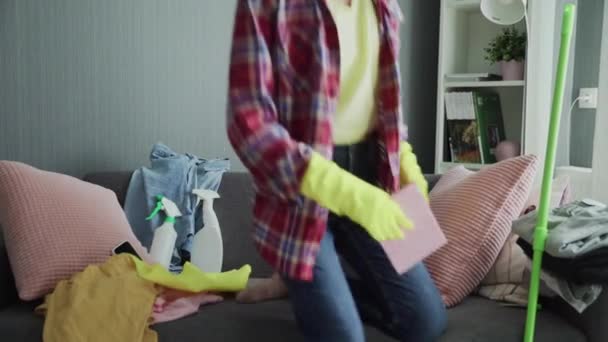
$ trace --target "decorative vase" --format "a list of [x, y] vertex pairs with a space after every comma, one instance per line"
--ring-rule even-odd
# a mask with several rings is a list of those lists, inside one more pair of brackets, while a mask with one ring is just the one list
[[524, 61], [509, 60], [511, 61], [501, 61], [500, 64], [502, 76], [503, 80], [524, 80]]
[[521, 152], [520, 144], [516, 142], [506, 140], [499, 143], [496, 148], [494, 153], [497, 161], [498, 162], [519, 156]]

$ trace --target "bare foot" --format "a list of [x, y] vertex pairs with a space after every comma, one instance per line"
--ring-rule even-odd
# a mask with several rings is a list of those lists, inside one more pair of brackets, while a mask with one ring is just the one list
[[254, 303], [271, 300], [283, 298], [287, 296], [287, 289], [279, 275], [275, 273], [271, 278], [254, 278], [250, 279], [245, 290], [242, 291], [237, 294], [236, 300], [241, 303]]

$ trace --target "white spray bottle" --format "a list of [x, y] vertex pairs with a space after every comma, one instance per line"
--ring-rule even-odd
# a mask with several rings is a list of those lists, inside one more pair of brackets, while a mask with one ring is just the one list
[[194, 237], [191, 254], [191, 262], [201, 270], [205, 272], [216, 273], [221, 272], [223, 259], [223, 242], [220, 228], [217, 216], [213, 209], [213, 200], [220, 197], [217, 192], [210, 190], [196, 189], [192, 191], [198, 198], [197, 204], [203, 201], [202, 211], [203, 217], [204, 227], [199, 230]]
[[175, 218], [182, 216], [182, 215], [176, 204], [162, 195], [157, 195], [157, 205], [153, 212], [145, 220], [150, 220], [160, 212], [161, 210], [165, 212], [166, 216], [162, 225], [155, 230], [152, 244], [150, 250], [150, 255], [153, 260], [161, 265], [165, 268], [168, 269], [170, 265], [177, 237], [177, 234], [174, 227]]

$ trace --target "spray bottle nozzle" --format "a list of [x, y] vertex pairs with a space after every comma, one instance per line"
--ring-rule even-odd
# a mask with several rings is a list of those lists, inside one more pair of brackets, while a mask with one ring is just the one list
[[165, 197], [161, 195], [156, 195], [157, 202], [156, 207], [150, 215], [145, 220], [152, 220], [161, 210], [165, 211], [166, 215], [165, 222], [169, 222], [173, 223], [175, 222], [175, 218], [181, 216], [181, 213], [175, 204], [171, 201]]
[[197, 196], [197, 201], [196, 206], [197, 204], [197, 207], [201, 200], [205, 200], [207, 202], [205, 203], [210, 203], [215, 199], [220, 198], [219, 194], [216, 192], [212, 190], [202, 189], [193, 189], [192, 193]]
[[152, 220], [159, 212], [159, 211], [163, 209], [163, 205], [162, 201], [163, 197], [162, 195], [157, 195], [156, 197], [157, 201], [156, 206], [152, 213], [147, 217], [146, 216], [146, 220]]

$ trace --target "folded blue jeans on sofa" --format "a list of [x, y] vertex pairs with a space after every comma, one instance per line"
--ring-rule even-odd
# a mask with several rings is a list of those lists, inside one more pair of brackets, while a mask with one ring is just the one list
[[155, 229], [162, 224], [164, 219], [163, 215], [158, 215], [147, 222], [146, 217], [152, 212], [156, 205], [156, 195], [163, 195], [175, 203], [183, 215], [175, 220], [175, 229], [178, 235], [172, 263], [172, 270], [179, 270], [185, 261], [189, 260], [192, 240], [195, 234], [202, 226], [202, 212], [196, 208], [197, 198], [191, 192], [195, 189], [206, 189], [218, 191], [223, 174], [229, 170], [230, 164], [228, 159], [203, 159], [191, 154], [178, 154], [162, 143], [158, 143], [153, 146], [150, 156], [150, 167], [141, 167], [133, 173], [126, 196], [124, 210], [135, 235], [145, 247], [149, 249], [151, 245]]

